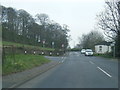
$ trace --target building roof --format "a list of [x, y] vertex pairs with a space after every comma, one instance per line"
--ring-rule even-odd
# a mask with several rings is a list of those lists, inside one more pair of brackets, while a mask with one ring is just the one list
[[96, 44], [97, 45], [105, 45], [109, 46], [113, 43], [111, 42], [104, 41]]

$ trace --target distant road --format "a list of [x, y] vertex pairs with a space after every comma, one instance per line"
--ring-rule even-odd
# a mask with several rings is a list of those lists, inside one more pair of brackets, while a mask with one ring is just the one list
[[67, 56], [63, 57], [47, 57], [47, 58], [55, 60], [59, 60], [61, 63], [61, 64], [44, 73], [33, 79], [27, 82], [20, 86], [18, 87], [21, 88], [118, 88], [118, 63], [117, 61], [109, 60], [106, 59], [101, 57], [89, 56], [85, 56], [81, 54], [78, 52], [70, 52]]

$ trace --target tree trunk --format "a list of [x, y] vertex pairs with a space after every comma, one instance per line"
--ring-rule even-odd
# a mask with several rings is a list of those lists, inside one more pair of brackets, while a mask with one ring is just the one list
[[119, 57], [120, 57], [120, 31], [118, 31], [116, 42], [116, 56]]

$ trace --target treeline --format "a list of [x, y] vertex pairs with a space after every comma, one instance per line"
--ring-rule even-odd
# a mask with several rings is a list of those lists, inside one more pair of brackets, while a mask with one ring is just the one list
[[20, 43], [25, 44], [33, 45], [37, 45], [46, 47], [61, 48], [66, 48], [68, 45], [68, 32], [69, 30], [67, 25], [61, 25], [52, 20], [50, 20], [49, 16], [46, 14], [36, 14], [36, 15], [33, 19], [33, 16], [31, 15], [26, 11], [22, 9], [18, 10], [15, 9], [11, 7], [5, 8], [7, 7], [1, 6], [2, 8], [1, 20], [2, 22], [2, 38], [4, 41], [8, 41]]
[[96, 30], [94, 30], [90, 31], [90, 32], [86, 34], [82, 34], [81, 38], [80, 36], [79, 38], [79, 42], [78, 47], [83, 48], [87, 48], [85, 49], [90, 48], [93, 50], [95, 49], [95, 45], [101, 42], [105, 41], [105, 39], [102, 33]]

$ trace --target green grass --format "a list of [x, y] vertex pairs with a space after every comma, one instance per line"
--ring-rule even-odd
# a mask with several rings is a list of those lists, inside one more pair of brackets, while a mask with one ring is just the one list
[[[56, 49], [49, 48], [45, 48], [37, 46], [28, 45], [24, 44], [24, 47], [27, 48], [35, 49], [46, 50], [54, 51]], [[2, 41], [3, 45], [13, 45], [17, 47], [23, 47], [23, 44], [12, 42], [3, 41], [3, 43]]]
[[[2, 70], [3, 71], [2, 74], [5, 75], [13, 73], [18, 72], [25, 70], [30, 69], [34, 67], [36, 67], [49, 62], [51, 61], [47, 59], [43, 56], [37, 55], [31, 55], [19, 54], [14, 56], [10, 55], [7, 55], [3, 65]], [[15, 61], [14, 59], [15, 56]]]
[[94, 54], [94, 56], [98, 56], [106, 58], [112, 58], [114, 57], [110, 54]]
[[2, 47], [2, 40], [0, 40], [0, 47]]
[[0, 68], [0, 75], [2, 75], [2, 64], [0, 64], [1, 65]]

